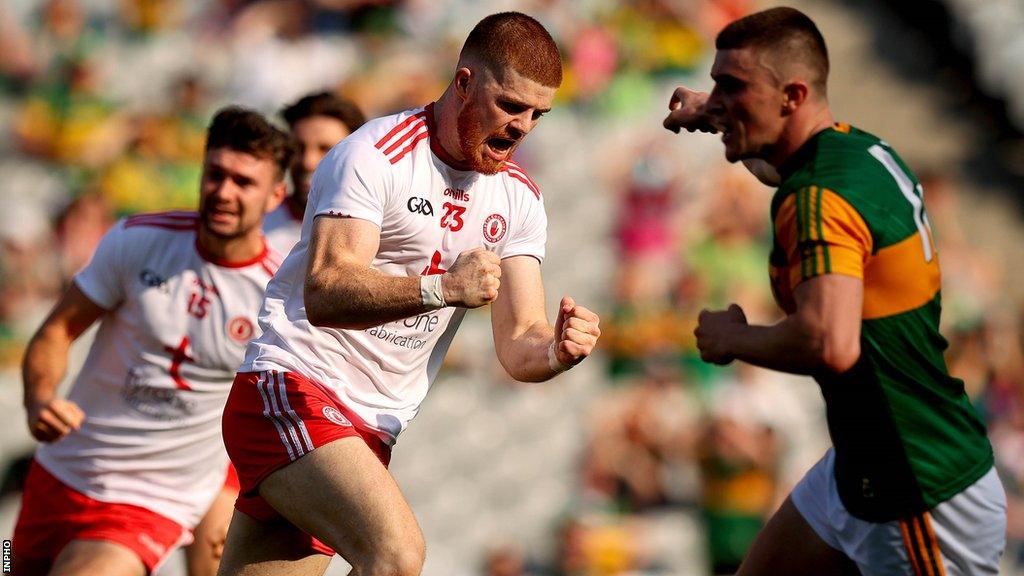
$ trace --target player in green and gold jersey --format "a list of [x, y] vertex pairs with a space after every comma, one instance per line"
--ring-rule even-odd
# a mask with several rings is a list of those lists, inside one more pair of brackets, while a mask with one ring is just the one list
[[993, 468], [993, 456], [984, 427], [965, 393], [963, 382], [949, 375], [943, 356], [946, 342], [938, 331], [941, 302], [938, 258], [924, 205], [921, 185], [889, 145], [866, 132], [835, 122], [827, 103], [828, 56], [823, 37], [809, 17], [791, 8], [773, 8], [732, 22], [716, 38], [717, 55], [711, 73], [716, 85], [710, 95], [679, 88], [671, 100], [666, 128], [721, 132], [727, 160], [761, 161], [747, 166], [760, 178], [778, 180], [771, 211], [774, 227], [770, 269], [773, 291], [787, 318], [772, 326], [750, 326], [739, 306], [701, 314], [695, 334], [703, 360], [721, 365], [738, 360], [786, 372], [812, 375], [822, 388], [833, 447], [807, 474], [756, 540], [738, 574], [843, 574], [928, 576], [996, 574], [1005, 541], [1005, 494]]

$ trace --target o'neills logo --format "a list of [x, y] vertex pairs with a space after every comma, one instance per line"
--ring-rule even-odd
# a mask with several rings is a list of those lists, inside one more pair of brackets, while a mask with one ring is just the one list
[[470, 202], [470, 196], [468, 192], [462, 189], [454, 188], [446, 188], [444, 191], [444, 196], [449, 197], [456, 201], [465, 202]]
[[507, 227], [506, 221], [500, 214], [492, 214], [485, 219], [483, 226], [483, 233], [485, 238], [490, 242], [495, 243], [501, 240], [505, 234]]

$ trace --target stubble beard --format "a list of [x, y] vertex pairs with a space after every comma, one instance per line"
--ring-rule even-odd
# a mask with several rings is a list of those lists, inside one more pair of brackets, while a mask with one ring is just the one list
[[223, 240], [234, 240], [246, 236], [252, 229], [252, 227], [246, 227], [244, 221], [243, 214], [237, 215], [238, 223], [232, 230], [225, 232], [218, 230], [214, 223], [211, 221], [213, 208], [212, 207], [204, 206], [201, 211], [201, 222], [205, 232], [216, 238]]
[[468, 106], [464, 106], [459, 112], [457, 119], [457, 128], [460, 150], [466, 161], [474, 171], [487, 175], [497, 174], [504, 166], [504, 161], [495, 161], [483, 155], [482, 148], [487, 137], [479, 128], [479, 123], [475, 122]]

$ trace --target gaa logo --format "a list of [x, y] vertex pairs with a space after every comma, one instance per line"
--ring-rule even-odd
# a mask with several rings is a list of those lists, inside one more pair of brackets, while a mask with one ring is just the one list
[[240, 316], [231, 319], [226, 326], [226, 330], [229, 337], [234, 341], [243, 344], [248, 343], [254, 335], [254, 327], [251, 321], [247, 317]]
[[323, 415], [330, 421], [341, 426], [352, 426], [352, 423], [336, 408], [332, 406], [325, 406], [322, 410]]
[[412, 213], [416, 214], [416, 213], [427, 216], [433, 216], [434, 212], [431, 203], [425, 199], [417, 197], [410, 197], [407, 203], [407, 209]]
[[485, 219], [483, 226], [483, 233], [485, 238], [490, 242], [495, 243], [501, 240], [505, 235], [507, 228], [506, 220], [500, 214], [492, 214]]

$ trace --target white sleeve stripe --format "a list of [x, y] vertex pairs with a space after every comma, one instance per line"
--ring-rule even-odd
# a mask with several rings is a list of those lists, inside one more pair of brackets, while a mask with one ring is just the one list
[[281, 425], [276, 416], [272, 413], [267, 393], [263, 387], [266, 383], [269, 372], [263, 371], [257, 383], [257, 388], [261, 395], [265, 409], [263, 413], [265, 417], [270, 418], [279, 434], [281, 440], [287, 451], [288, 455], [291, 460], [295, 460], [296, 458], [293, 448], [287, 438]]
[[308, 433], [308, 431], [301, 417], [291, 408], [287, 398], [287, 391], [285, 385], [284, 376], [282, 372], [277, 374], [278, 391], [284, 410], [292, 422], [296, 423], [302, 438], [305, 442], [306, 451], [314, 451], [315, 447]]
[[274, 415], [284, 426], [292, 443], [297, 452], [300, 457], [304, 455], [305, 451], [292, 423], [284, 417], [278, 403], [278, 398], [276, 390], [276, 373], [273, 380], [267, 382], [267, 391], [269, 395], [271, 405], [273, 409]]

